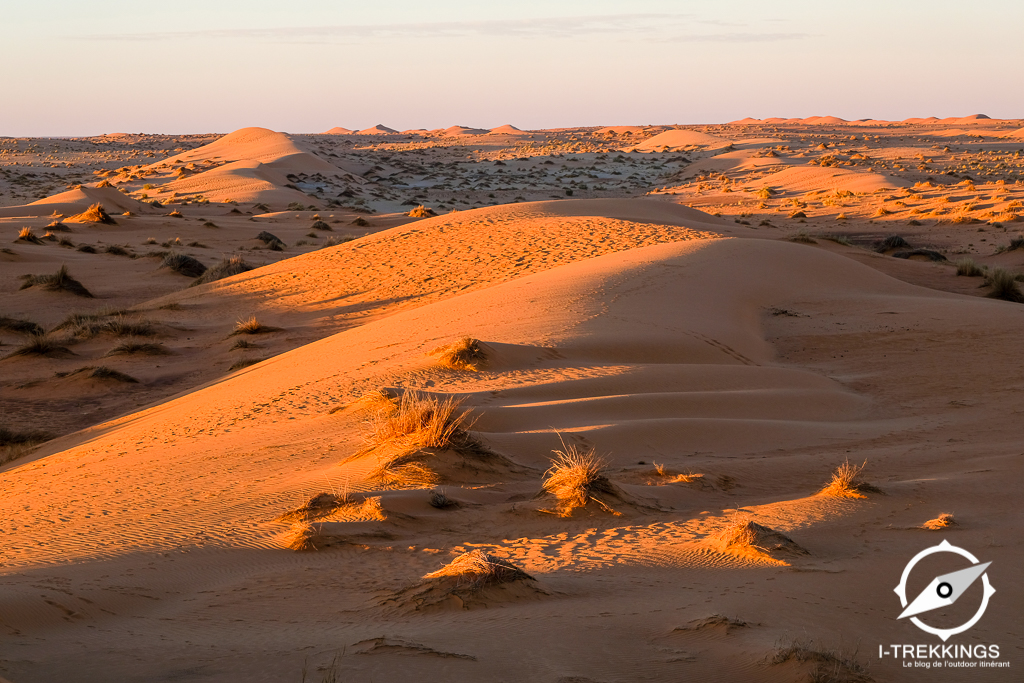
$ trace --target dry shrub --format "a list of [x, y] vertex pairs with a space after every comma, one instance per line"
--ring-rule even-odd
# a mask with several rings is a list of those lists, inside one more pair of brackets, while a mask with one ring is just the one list
[[482, 447], [468, 432], [472, 425], [468, 411], [459, 411], [461, 400], [451, 397], [444, 399], [424, 395], [414, 391], [405, 391], [395, 401], [382, 392], [373, 392], [362, 401], [362, 407], [367, 410], [365, 446], [357, 455], [374, 454], [378, 462], [369, 476], [385, 486], [403, 488], [422, 488], [435, 484], [439, 477], [422, 461], [432, 455], [431, 451], [452, 450], [462, 453], [481, 453]]
[[232, 364], [229, 368], [229, 372], [245, 368], [267, 360], [267, 358], [243, 358]]
[[30, 227], [24, 227], [20, 229], [18, 237], [16, 241], [31, 242], [29, 243], [41, 244], [42, 240], [36, 235]]
[[871, 484], [864, 481], [860, 475], [866, 466], [866, 461], [860, 465], [856, 465], [846, 460], [833, 472], [831, 481], [820, 491], [819, 495], [843, 498], [866, 498], [865, 493], [880, 493], [879, 489]]
[[329, 224], [322, 220], [318, 219], [312, 224], [311, 229], [313, 230], [332, 231], [333, 229]]
[[114, 225], [116, 223], [105, 210], [102, 204], [97, 203], [90, 206], [86, 211], [71, 217], [66, 220], [76, 222], [88, 222]]
[[46, 356], [51, 357], [72, 355], [71, 351], [65, 346], [66, 340], [57, 338], [44, 334], [35, 334], [30, 337], [28, 342], [19, 347], [9, 354], [7, 357], [27, 356]]
[[771, 660], [771, 664], [782, 664], [791, 660], [813, 664], [808, 679], [812, 683], [870, 683], [873, 679], [866, 668], [857, 661], [857, 650], [849, 653], [838, 647], [816, 647], [812, 641], [804, 642], [795, 641], [786, 647], [778, 647]]
[[487, 359], [486, 354], [480, 346], [480, 342], [472, 337], [466, 336], [452, 343], [430, 350], [430, 355], [437, 356], [438, 364], [444, 367], [457, 370], [478, 371], [485, 366]]
[[161, 344], [157, 343], [143, 342], [132, 339], [128, 339], [119, 343], [104, 355], [106, 356], [129, 355], [148, 355], [152, 356], [161, 355], [169, 355], [170, 351]]
[[193, 278], [201, 277], [207, 270], [207, 267], [197, 259], [189, 255], [176, 252], [170, 252], [164, 258], [160, 267], [166, 267], [182, 275]]
[[542, 486], [543, 490], [554, 495], [557, 500], [557, 514], [566, 517], [571, 516], [574, 510], [586, 506], [591, 500], [607, 511], [615, 512], [595, 495], [600, 493], [616, 495], [617, 490], [604, 473], [606, 463], [598, 457], [593, 449], [585, 449], [574, 444], [567, 446], [563, 445], [564, 450], [553, 451], [556, 457], [552, 465], [545, 473]]
[[491, 585], [497, 585], [522, 580], [533, 580], [533, 577], [506, 560], [487, 553], [481, 550], [473, 550], [456, 557], [452, 562], [438, 570], [425, 575], [423, 579], [436, 579], [453, 578], [458, 586], [462, 588], [478, 589]]
[[788, 237], [788, 240], [792, 242], [808, 244], [817, 244], [817, 241], [805, 232], [800, 232], [795, 234]]
[[911, 245], [900, 235], [890, 235], [885, 238], [876, 244], [875, 249], [877, 252], [882, 253], [895, 249], [903, 249], [910, 248]]
[[36, 323], [31, 321], [12, 318], [0, 315], [0, 330], [35, 335], [40, 335], [44, 333], [44, 329]]
[[189, 286], [196, 286], [216, 281], [252, 270], [254, 267], [246, 263], [239, 255], [223, 260], [218, 264], [208, 269]]
[[52, 439], [54, 435], [38, 430], [19, 431], [0, 426], [0, 465], [13, 461], [26, 455], [38, 444]]
[[254, 315], [247, 318], [239, 319], [236, 323], [236, 329], [228, 336], [233, 336], [243, 334], [263, 334], [282, 330], [279, 328], [262, 324]]
[[448, 497], [443, 489], [439, 489], [432, 490], [429, 500], [429, 505], [437, 509], [446, 509], [459, 506], [458, 502]]
[[958, 525], [957, 524], [952, 513], [943, 513], [934, 519], [926, 521], [922, 526], [923, 529], [934, 530], [939, 530]]
[[48, 291], [64, 291], [81, 297], [93, 298], [92, 294], [77, 280], [70, 275], [66, 265], [62, 265], [55, 274], [32, 275], [25, 278], [20, 288], [25, 289], [35, 286], [39, 286]]
[[1024, 303], [1024, 296], [1016, 285], [1016, 275], [1012, 272], [1006, 269], [1000, 268], [993, 268], [985, 273], [985, 284], [989, 286], [991, 290], [987, 296], [993, 298], [1019, 303]]
[[436, 216], [436, 212], [422, 205], [419, 205], [408, 212], [408, 216], [416, 218], [424, 218]]
[[977, 264], [973, 259], [967, 257], [956, 260], [955, 266], [956, 264], [956, 275], [958, 276], [977, 277], [985, 274], [985, 269]]
[[670, 469], [665, 465], [660, 465], [653, 461], [654, 468], [649, 475], [665, 480], [665, 483], [692, 483], [702, 481], [705, 475], [691, 472], [684, 473], [675, 471]]
[[769, 555], [774, 552], [784, 552], [798, 554], [809, 554], [806, 550], [782, 533], [752, 521], [737, 523], [723, 531], [714, 538], [715, 545], [722, 551], [749, 550], [753, 549]]

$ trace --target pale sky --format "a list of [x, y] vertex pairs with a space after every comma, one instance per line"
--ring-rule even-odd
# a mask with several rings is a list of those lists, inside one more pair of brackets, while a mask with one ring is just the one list
[[337, 126], [358, 129], [381, 123], [397, 129], [446, 127], [455, 124], [489, 128], [508, 123], [529, 129], [592, 125], [718, 123], [747, 117], [835, 115], [848, 119], [964, 116], [981, 112], [997, 118], [1024, 118], [1022, 78], [1024, 3], [1019, 0], [860, 0], [694, 1], [680, 0], [517, 0], [503, 3], [454, 0], [303, 1], [259, 0], [175, 0], [163, 3], [130, 0], [0, 0], [0, 136], [64, 136], [124, 132], [162, 133], [226, 132], [250, 125], [291, 132], [318, 132]]

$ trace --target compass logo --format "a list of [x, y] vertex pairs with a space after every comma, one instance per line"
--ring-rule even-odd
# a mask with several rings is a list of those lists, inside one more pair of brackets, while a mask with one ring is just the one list
[[[940, 637], [944, 643], [952, 636], [963, 632], [975, 625], [982, 618], [992, 595], [996, 592], [991, 583], [986, 572], [991, 562], [982, 563], [972, 554], [964, 549], [950, 544], [944, 540], [940, 544], [925, 549], [913, 557], [905, 567], [900, 583], [894, 590], [899, 597], [903, 610], [898, 619], [908, 618], [921, 630]], [[935, 577], [918, 596], [909, 602], [906, 592], [907, 582], [915, 566], [924, 558], [935, 553], [953, 553], [961, 556], [972, 562], [971, 566], [961, 570]], [[922, 621], [917, 615], [952, 605], [979, 577], [983, 584], [983, 597], [977, 610], [969, 620], [954, 628], [935, 628]]]

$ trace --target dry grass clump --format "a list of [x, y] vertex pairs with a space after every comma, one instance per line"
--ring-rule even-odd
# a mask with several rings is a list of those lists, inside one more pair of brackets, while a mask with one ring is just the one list
[[472, 337], [466, 336], [452, 343], [430, 350], [430, 355], [437, 356], [438, 364], [445, 368], [477, 372], [485, 366], [487, 359], [486, 354], [480, 346], [480, 342]]
[[70, 275], [66, 265], [62, 265], [55, 274], [33, 275], [27, 276], [19, 289], [23, 290], [35, 286], [39, 286], [48, 291], [64, 291], [79, 296], [90, 298], [94, 298], [92, 294], [77, 280]]
[[243, 318], [236, 321], [236, 326], [234, 331], [228, 336], [234, 336], [244, 334], [253, 335], [281, 331], [281, 328], [265, 325], [254, 315], [247, 318]]
[[322, 220], [318, 218], [311, 226], [311, 230], [332, 231], [334, 230], [329, 224]]
[[36, 445], [51, 439], [54, 435], [38, 430], [18, 431], [0, 425], [0, 465], [17, 459], [27, 454]]
[[68, 348], [64, 345], [67, 341], [44, 334], [35, 334], [30, 337], [28, 342], [17, 348], [5, 357], [30, 356], [67, 356], [72, 354]]
[[977, 264], [973, 259], [966, 257], [957, 260], [955, 263], [956, 267], [956, 275], [959, 276], [976, 277], [985, 275], [985, 269]]
[[437, 483], [438, 476], [422, 461], [431, 455], [431, 451], [452, 450], [462, 453], [481, 453], [482, 447], [468, 432], [472, 425], [468, 411], [459, 411], [461, 400], [451, 397], [443, 399], [424, 395], [414, 391], [407, 391], [395, 400], [380, 392], [375, 392], [359, 403], [367, 411], [365, 445], [358, 455], [373, 454], [377, 457], [377, 464], [370, 473], [371, 478], [387, 486], [402, 488], [421, 488]]
[[994, 268], [986, 272], [985, 277], [985, 284], [989, 286], [991, 290], [987, 296], [993, 298], [1019, 303], [1024, 303], [1024, 296], [1016, 284], [1016, 275], [1012, 272], [1006, 269], [1000, 268]]
[[436, 571], [425, 575], [423, 579], [436, 579], [453, 578], [460, 588], [480, 589], [486, 586], [503, 584], [521, 580], [534, 580], [532, 576], [508, 561], [480, 550], [473, 550], [456, 557], [453, 561]]
[[243, 358], [232, 364], [229, 368], [229, 372], [245, 368], [259, 363], [268, 359], [264, 358]]
[[160, 267], [166, 267], [182, 275], [193, 278], [201, 277], [207, 270], [207, 267], [197, 259], [189, 255], [171, 251], [165, 256]]
[[208, 269], [189, 286], [196, 286], [216, 281], [252, 270], [254, 267], [246, 263], [239, 255], [223, 260], [218, 264]]
[[596, 496], [600, 493], [617, 495], [617, 490], [605, 474], [606, 463], [598, 457], [592, 448], [586, 449], [573, 444], [553, 452], [556, 456], [551, 467], [545, 472], [542, 487], [544, 491], [553, 494], [557, 500], [557, 515], [570, 517], [575, 509], [585, 507], [591, 500], [607, 511], [615, 512]]
[[43, 334], [44, 330], [41, 326], [34, 322], [26, 320], [17, 319], [5, 316], [0, 316], [0, 330], [33, 335], [38, 335]]
[[122, 315], [118, 315], [100, 325], [101, 331], [109, 332], [117, 336], [131, 337], [134, 336], [146, 337], [155, 335], [156, 331], [151, 322], [147, 320], [135, 318], [129, 318]]
[[911, 246], [902, 236], [894, 234], [886, 237], [875, 245], [875, 251], [882, 253], [896, 249], [905, 249]]
[[90, 206], [86, 211], [68, 218], [67, 221], [78, 222], [88, 222], [112, 225], [116, 224], [101, 204], [97, 203]]
[[131, 376], [116, 370], [103, 366], [89, 367], [82, 368], [71, 373], [72, 374], [82, 374], [88, 378], [114, 381], [124, 383], [139, 383], [139, 380]]
[[846, 460], [833, 472], [831, 481], [820, 491], [819, 495], [843, 498], [865, 498], [867, 493], [881, 493], [880, 489], [862, 479], [861, 474], [866, 467], [866, 461], [860, 465], [853, 464]]
[[56, 219], [46, 226], [47, 230], [51, 232], [71, 232], [71, 228], [69, 227], [58, 219]]
[[808, 244], [817, 244], [817, 241], [805, 232], [799, 232], [788, 237], [787, 239], [792, 242]]
[[784, 552], [796, 554], [808, 554], [808, 551], [801, 547], [786, 535], [752, 521], [737, 523], [723, 531], [713, 539], [721, 551], [756, 550], [769, 555], [774, 552]]
[[954, 518], [954, 515], [950, 513], [943, 513], [934, 519], [926, 521], [921, 528], [931, 530], [941, 530], [953, 526], [957, 526], [957, 523]]
[[432, 217], [437, 215], [435, 211], [422, 205], [419, 205], [409, 211], [407, 215], [416, 218], [423, 218]]
[[808, 679], [812, 683], [869, 683], [874, 680], [865, 667], [856, 660], [857, 652], [847, 653], [836, 647], [816, 647], [812, 640], [805, 643], [795, 641], [785, 647], [778, 647], [770, 662], [777, 665], [793, 660], [802, 663], [813, 663]]
[[24, 227], [20, 229], [18, 237], [15, 241], [27, 242], [37, 244], [42, 244], [42, 240], [36, 235], [30, 227]]
[[448, 497], [444, 490], [439, 488], [432, 491], [428, 502], [430, 506], [431, 506], [437, 509], [447, 509], [459, 506], [458, 502]]
[[152, 356], [161, 355], [169, 355], [170, 351], [164, 346], [158, 343], [144, 342], [133, 339], [128, 339], [120, 342], [104, 355], [106, 356], [129, 355], [148, 355]]

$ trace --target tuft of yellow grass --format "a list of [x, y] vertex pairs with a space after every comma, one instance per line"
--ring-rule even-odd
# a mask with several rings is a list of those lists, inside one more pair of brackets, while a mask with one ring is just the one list
[[722, 551], [736, 551], [755, 550], [769, 554], [776, 551], [781, 551], [799, 554], [808, 554], [806, 550], [794, 542], [791, 538], [775, 530], [752, 521], [739, 522], [725, 529], [713, 538], [714, 542]]
[[923, 529], [934, 530], [939, 530], [958, 525], [954, 518], [953, 514], [949, 513], [943, 513], [934, 519], [926, 521], [922, 526]]
[[878, 488], [862, 480], [861, 474], [866, 467], [866, 461], [860, 465], [853, 464], [846, 460], [833, 472], [831, 481], [820, 491], [819, 495], [843, 498], [866, 498], [865, 492], [881, 492]]
[[230, 336], [245, 334], [260, 334], [277, 331], [281, 329], [276, 327], [265, 325], [254, 315], [244, 318], [240, 318], [236, 323], [235, 329]]
[[564, 450], [552, 451], [556, 456], [551, 467], [545, 473], [542, 486], [543, 490], [554, 495], [558, 502], [558, 514], [565, 517], [570, 516], [576, 508], [584, 507], [592, 500], [608, 511], [615, 512], [594, 495], [598, 493], [615, 494], [615, 489], [604, 473], [606, 463], [598, 457], [593, 449], [585, 449], [574, 444], [567, 447], [563, 445]]
[[533, 577], [507, 560], [495, 556], [480, 550], [474, 550], [457, 556], [454, 560], [437, 571], [426, 574], [423, 579], [433, 579], [454, 578], [460, 587], [479, 588], [522, 580], [533, 580]]
[[419, 205], [408, 212], [408, 216], [416, 218], [426, 218], [438, 215], [433, 210], [428, 208], [423, 205]]
[[392, 399], [380, 391], [366, 397], [362, 407], [368, 411], [364, 448], [356, 455], [375, 454], [377, 462], [369, 476], [386, 486], [401, 488], [423, 488], [436, 484], [439, 478], [422, 460], [431, 456], [433, 450], [480, 451], [480, 444], [467, 433], [473, 423], [469, 411], [458, 410], [462, 401], [453, 397], [442, 399], [410, 390], [402, 393], [397, 399]]
[[429, 355], [437, 356], [438, 364], [446, 368], [476, 372], [482, 369], [487, 361], [486, 354], [480, 346], [480, 342], [472, 337], [465, 336], [449, 344], [438, 347], [429, 352]]

